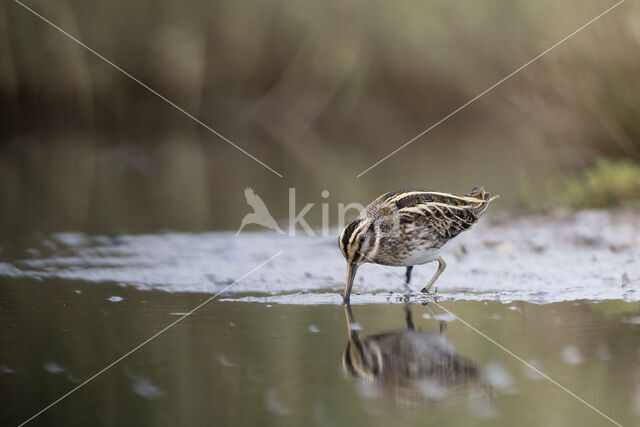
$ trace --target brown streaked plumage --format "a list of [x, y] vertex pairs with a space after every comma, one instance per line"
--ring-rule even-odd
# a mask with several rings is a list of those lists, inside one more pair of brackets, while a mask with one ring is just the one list
[[351, 376], [358, 378], [379, 390], [384, 398], [403, 405], [413, 405], [425, 402], [441, 402], [448, 401], [467, 393], [483, 396], [491, 397], [492, 392], [477, 364], [456, 352], [454, 348], [444, 336], [445, 324], [440, 320], [440, 334], [415, 330], [409, 305], [404, 306], [407, 328], [362, 336], [353, 327], [354, 320], [351, 308], [348, 304], [344, 307], [348, 330], [348, 341], [342, 353], [342, 363], [344, 371]]
[[347, 278], [343, 295], [345, 301], [349, 301], [351, 290], [357, 269], [362, 264], [368, 262], [391, 266], [405, 266], [407, 283], [409, 283], [413, 266], [427, 263], [437, 260], [439, 264], [437, 272], [422, 291], [427, 292], [447, 266], [440, 254], [442, 247], [459, 234], [468, 229], [479, 220], [490, 202], [499, 196], [492, 196], [481, 187], [475, 188], [465, 195], [457, 195], [441, 192], [422, 190], [401, 190], [383, 194], [368, 205], [356, 220], [347, 225], [339, 237], [339, 246], [347, 261], [348, 267]]

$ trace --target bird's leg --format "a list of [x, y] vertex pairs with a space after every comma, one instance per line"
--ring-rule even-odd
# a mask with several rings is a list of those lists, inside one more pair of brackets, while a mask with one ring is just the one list
[[442, 336], [446, 330], [446, 323], [443, 321], [441, 320], [437, 323], [439, 323], [439, 331]]
[[408, 293], [412, 293], [414, 291], [413, 290], [409, 285], [411, 278], [411, 274], [413, 267], [414, 266], [410, 266], [406, 267], [406, 279], [404, 285], [405, 288]]
[[345, 287], [345, 290], [342, 296], [343, 298], [343, 304], [346, 305], [350, 305], [350, 295], [351, 291], [349, 287], [348, 291]]
[[414, 324], [412, 318], [412, 314], [409, 307], [408, 303], [404, 305], [405, 316], [408, 330], [414, 330]]
[[406, 284], [408, 285], [410, 283], [413, 266], [408, 266], [406, 269]]
[[436, 272], [432, 278], [428, 283], [422, 290], [423, 293], [429, 293], [429, 290], [434, 283], [439, 277], [445, 269], [447, 265], [442, 257], [439, 257], [437, 260], [439, 264], [438, 268]]
[[439, 319], [438, 318], [433, 310], [428, 304], [428, 302], [426, 302], [422, 304], [426, 307], [430, 314], [433, 319], [437, 320], [439, 327], [439, 333], [442, 334], [446, 331], [446, 324], [443, 320]]

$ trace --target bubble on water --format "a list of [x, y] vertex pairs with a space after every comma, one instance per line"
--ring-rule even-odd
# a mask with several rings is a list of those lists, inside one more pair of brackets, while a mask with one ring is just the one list
[[234, 365], [233, 363], [228, 360], [224, 354], [220, 354], [218, 357], [218, 360], [222, 366], [227, 368], [229, 367], [233, 367]]
[[456, 316], [452, 314], [448, 313], [444, 314], [439, 314], [434, 316], [435, 320], [442, 321], [449, 323], [454, 321], [455, 319], [456, 321]]
[[573, 365], [580, 364], [584, 361], [584, 359], [578, 348], [574, 345], [565, 345], [562, 350], [562, 357], [565, 363]]
[[312, 324], [312, 325], [309, 326], [309, 331], [313, 333], [319, 333], [320, 331], [320, 330], [317, 326]]
[[44, 363], [44, 369], [51, 373], [56, 374], [62, 373], [66, 370], [63, 368], [55, 362], [51, 361]]
[[82, 294], [82, 291], [78, 289], [77, 289], [73, 291], [75, 292], [74, 293], [78, 294]]
[[131, 376], [132, 382], [132, 388], [135, 393], [142, 397], [149, 399], [154, 399], [164, 395], [164, 392], [152, 383], [149, 379], [139, 376]]
[[71, 373], [67, 371], [67, 379], [71, 382], [75, 383], [79, 383], [81, 381]]
[[119, 296], [112, 296], [106, 299], [111, 302], [119, 302], [125, 299]]
[[632, 317], [625, 318], [624, 317], [623, 322], [633, 324], [640, 324], [640, 316], [634, 316]]
[[236, 323], [232, 321], [230, 321], [229, 324], [231, 327], [235, 327], [236, 325]]
[[[544, 379], [544, 376], [543, 376], [535, 370], [530, 367], [531, 366], [524, 365], [524, 373], [527, 378], [534, 381], [538, 381]], [[532, 359], [527, 362], [527, 363], [537, 369], [541, 369], [539, 367], [539, 363], [536, 359]]]
[[277, 415], [288, 415], [292, 413], [291, 409], [284, 404], [279, 397], [276, 391], [272, 388], [267, 391], [265, 399], [266, 406], [268, 410]]
[[508, 310], [515, 311], [521, 311], [519, 307], [515, 306], [514, 307], [513, 305], [508, 307]]
[[502, 391], [502, 392], [511, 394], [516, 392], [516, 391], [512, 377], [506, 369], [500, 364], [496, 362], [491, 362], [484, 367], [484, 371], [487, 377], [488, 383], [492, 385], [493, 387]]
[[355, 331], [359, 331], [363, 329], [358, 323], [354, 322], [353, 321], [350, 325], [350, 330]]
[[421, 316], [425, 319], [431, 319], [432, 317], [429, 313], [425, 313]]
[[0, 373], [7, 374], [11, 374], [17, 372], [8, 366], [4, 364], [3, 364], [1, 365], [0, 366]]
[[66, 372], [66, 376], [69, 381], [74, 383], [78, 383], [81, 381], [70, 372], [55, 362], [49, 361], [44, 364], [44, 369], [49, 372], [53, 374], [60, 374]]

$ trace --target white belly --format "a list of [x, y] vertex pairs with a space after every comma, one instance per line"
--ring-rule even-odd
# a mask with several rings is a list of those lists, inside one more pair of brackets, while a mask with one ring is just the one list
[[401, 265], [406, 266], [419, 265], [428, 263], [433, 261], [438, 258], [442, 248], [418, 247], [404, 259]]

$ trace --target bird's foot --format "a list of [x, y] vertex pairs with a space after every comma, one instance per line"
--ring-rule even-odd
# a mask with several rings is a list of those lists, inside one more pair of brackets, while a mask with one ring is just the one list
[[405, 302], [409, 302], [410, 298], [412, 297], [420, 295], [417, 291], [406, 283], [404, 284], [405, 292], [403, 296]]
[[432, 292], [426, 287], [424, 287], [421, 291], [422, 293], [431, 295], [432, 294], [437, 294], [438, 292], [438, 287], [436, 286], [434, 291]]
[[427, 289], [427, 287], [426, 287], [421, 290], [422, 294], [432, 299], [437, 303], [438, 292], [438, 288], [436, 287], [434, 291], [432, 292]]

